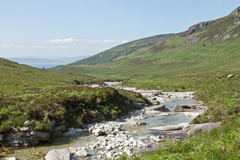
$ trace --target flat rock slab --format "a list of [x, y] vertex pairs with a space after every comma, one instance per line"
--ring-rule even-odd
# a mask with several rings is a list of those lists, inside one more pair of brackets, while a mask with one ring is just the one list
[[149, 128], [153, 130], [165, 131], [180, 130], [181, 130], [187, 125], [170, 125], [168, 126], [159, 127]]
[[164, 110], [165, 108], [165, 104], [160, 104], [162, 105], [159, 105], [151, 107], [146, 107], [145, 109], [146, 111], [157, 110]]
[[189, 137], [197, 133], [197, 132], [204, 131], [210, 131], [220, 126], [221, 122], [216, 122], [218, 123], [209, 123], [199, 124], [192, 126], [192, 127], [188, 132], [188, 137]]
[[45, 157], [45, 160], [69, 160], [71, 159], [71, 155], [69, 151], [70, 150], [64, 149], [57, 149], [53, 150], [50, 150]]

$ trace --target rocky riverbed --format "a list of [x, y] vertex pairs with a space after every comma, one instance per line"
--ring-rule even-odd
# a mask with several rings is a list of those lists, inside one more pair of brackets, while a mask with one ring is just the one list
[[[171, 139], [175, 140], [184, 139], [202, 129], [196, 129], [196, 125], [189, 125], [188, 123], [194, 118], [205, 111], [208, 108], [202, 104], [197, 104], [194, 100], [194, 92], [172, 92], [158, 91], [138, 90], [134, 88], [125, 88], [117, 86], [121, 89], [132, 90], [140, 93], [148, 98], [152, 105], [136, 103], [134, 104], [137, 110], [131, 112], [117, 121], [106, 122], [91, 124], [84, 129], [78, 129], [71, 128], [62, 135], [68, 138], [71, 137], [77, 141], [62, 145], [62, 149], [56, 149], [61, 148], [61, 144], [54, 149], [54, 145], [43, 152], [46, 153], [36, 158], [32, 157], [29, 155], [17, 155], [11, 154], [8, 156], [14, 156], [20, 159], [36, 159], [44, 159], [44, 155], [46, 160], [55, 159], [61, 157], [65, 159], [76, 159], [86, 157], [89, 159], [116, 159], [125, 152], [128, 156], [132, 156], [135, 153], [139, 153], [143, 151], [151, 150], [162, 145], [162, 143], [167, 139]], [[176, 126], [170, 126], [167, 130], [164, 126], [174, 125]], [[209, 127], [204, 126], [207, 131]], [[195, 131], [191, 130], [195, 127]], [[77, 137], [82, 137], [79, 139], [75, 138]], [[214, 125], [212, 126], [218, 126], [219, 124]], [[60, 142], [61, 138], [59, 138]]]

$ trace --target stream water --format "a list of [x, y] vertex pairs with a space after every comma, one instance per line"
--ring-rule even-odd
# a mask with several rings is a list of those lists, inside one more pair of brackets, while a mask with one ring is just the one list
[[[185, 115], [181, 113], [172, 112], [173, 107], [177, 104], [179, 105], [186, 104], [196, 104], [196, 101], [192, 99], [172, 99], [172, 101], [166, 102], [165, 103], [166, 107], [171, 111], [166, 113], [170, 114], [167, 116], [163, 116], [155, 115], [151, 117], [146, 118], [148, 119], [139, 120], [140, 122], [144, 122], [148, 125], [138, 126], [133, 126], [125, 128], [124, 129], [130, 134], [134, 136], [132, 137], [148, 137], [151, 135], [155, 135], [164, 134], [159, 131], [153, 131], [148, 128], [163, 126], [171, 125], [175, 125], [181, 123], [186, 123], [191, 122], [190, 118]], [[81, 136], [69, 137], [64, 137], [51, 139], [51, 141], [47, 144], [34, 147], [33, 147], [14, 149], [13, 153], [5, 155], [7, 157], [16, 157], [20, 160], [37, 160], [39, 159], [44, 160], [44, 157], [50, 150], [55, 149], [60, 149], [67, 148], [72, 146], [76, 146], [80, 144], [82, 145], [95, 139], [96, 137], [91, 134], [87, 133], [83, 134], [79, 135]], [[150, 149], [154, 148], [155, 144], [150, 144], [150, 148]], [[185, 135], [181, 135], [183, 140], [185, 137]], [[147, 149], [144, 150], [149, 150], [149, 148]]]

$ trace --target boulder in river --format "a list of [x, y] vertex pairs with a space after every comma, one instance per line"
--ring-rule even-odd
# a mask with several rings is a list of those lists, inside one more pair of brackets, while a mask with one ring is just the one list
[[183, 108], [181, 106], [177, 105], [175, 105], [173, 109], [173, 111], [178, 112], [182, 112], [183, 110]]
[[35, 138], [39, 140], [49, 140], [50, 136], [49, 134], [45, 132], [35, 131], [31, 131], [30, 134], [33, 138]]
[[158, 100], [154, 99], [150, 101], [152, 102], [151, 103], [154, 105], [159, 105], [160, 103]]
[[165, 107], [165, 104], [160, 104], [162, 105], [159, 105], [151, 107], [146, 107], [145, 109], [146, 111], [157, 110], [164, 111]]
[[156, 91], [152, 93], [151, 97], [160, 96], [158, 95], [163, 95], [161, 91]]
[[64, 149], [53, 149], [55, 150], [50, 150], [45, 157], [45, 160], [70, 160], [71, 156], [70, 152], [68, 151], [70, 150]]

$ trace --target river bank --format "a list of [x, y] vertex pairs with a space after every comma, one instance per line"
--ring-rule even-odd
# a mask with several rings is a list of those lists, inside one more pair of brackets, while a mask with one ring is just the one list
[[[197, 104], [194, 100], [194, 92], [168, 92], [152, 90], [153, 91], [145, 90], [137, 90], [133, 88], [123, 88], [127, 90], [133, 90], [140, 93], [148, 98], [150, 102], [152, 101], [161, 104], [165, 103], [167, 111], [160, 109], [152, 109], [145, 104], [136, 104], [134, 105], [142, 108], [134, 111], [123, 117], [117, 122], [104, 122], [95, 124], [91, 124], [87, 126], [88, 131], [79, 129], [70, 129], [70, 131], [64, 134], [72, 137], [74, 143], [71, 143], [71, 140], [67, 140], [69, 144], [59, 145], [62, 147], [51, 147], [45, 150], [44, 147], [39, 147], [40, 150], [37, 156], [41, 157], [45, 155], [47, 150], [53, 149], [64, 148], [67, 146], [67, 148], [72, 155], [76, 157], [88, 157], [91, 159], [118, 158], [124, 151], [130, 156], [134, 153], [138, 153], [144, 151], [151, 150], [160, 145], [164, 141], [169, 138], [174, 140], [185, 139], [188, 134], [176, 133], [171, 134], [157, 131], [149, 128], [154, 127], [176, 124], [184, 122], [188, 123], [192, 121], [186, 116], [186, 114], [191, 117], [196, 116], [204, 112], [203, 105]], [[189, 109], [183, 112], [173, 112], [173, 109], [176, 104], [184, 106], [193, 106], [198, 107], [189, 112]], [[9, 154], [9, 156], [15, 156], [21, 159], [20, 155], [13, 154]], [[105, 134], [104, 138], [97, 138], [94, 136], [101, 136]], [[85, 143], [75, 143], [80, 140], [80, 141]], [[119, 142], [116, 146], [115, 143], [118, 140]], [[159, 124], [159, 118], [161, 121]], [[97, 146], [92, 144], [98, 144]], [[35, 159], [33, 157], [29, 159]], [[127, 142], [128, 144], [122, 142]]]

